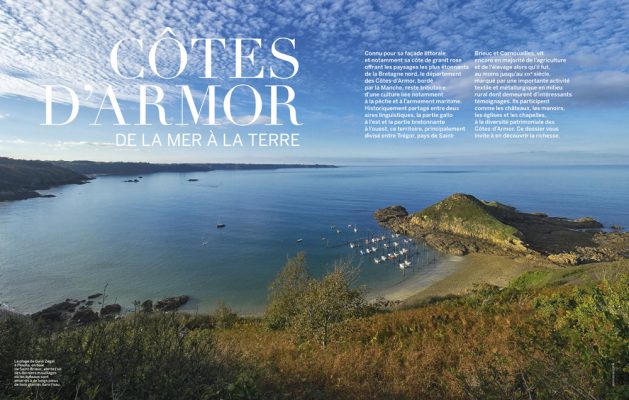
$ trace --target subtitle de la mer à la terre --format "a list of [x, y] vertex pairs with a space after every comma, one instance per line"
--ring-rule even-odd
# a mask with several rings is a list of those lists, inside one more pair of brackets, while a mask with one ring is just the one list
[[300, 134], [296, 133], [249, 133], [245, 134], [233, 133], [227, 133], [217, 134], [212, 132], [207, 134], [197, 133], [138, 134], [132, 133], [117, 133], [115, 136], [115, 144], [119, 147], [246, 147], [300, 147], [299, 138]]

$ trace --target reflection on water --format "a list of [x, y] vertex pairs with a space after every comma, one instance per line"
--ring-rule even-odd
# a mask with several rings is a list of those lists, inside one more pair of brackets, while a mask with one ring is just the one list
[[[183, 294], [191, 295], [190, 309], [209, 310], [221, 299], [241, 312], [258, 312], [264, 307], [267, 286], [288, 258], [300, 251], [306, 251], [310, 270], [318, 276], [329, 269], [337, 258], [350, 258], [361, 267], [361, 283], [378, 290], [393, 285], [404, 279], [399, 264], [407, 259], [401, 255], [391, 260], [379, 241], [376, 254], [360, 255], [360, 249], [348, 246], [351, 242], [384, 234], [372, 219], [373, 210], [400, 203], [414, 212], [455, 192], [463, 192], [513, 205], [524, 211], [539, 211], [568, 217], [593, 216], [607, 225], [629, 226], [629, 211], [626, 206], [628, 167], [512, 167], [508, 168], [456, 167], [347, 167], [336, 169], [305, 169], [154, 174], [146, 176], [138, 183], [122, 183], [127, 177], [101, 177], [86, 185], [61, 187], [49, 191], [59, 197], [0, 203], [0, 301], [14, 306], [18, 311], [31, 312], [68, 297], [84, 298], [108, 285], [110, 300], [129, 306], [136, 300]], [[430, 264], [432, 255], [426, 250], [421, 265]], [[428, 266], [415, 272], [429, 274], [432, 267]], [[376, 264], [374, 259], [385, 255], [386, 261]], [[225, 223], [225, 228], [217, 229], [217, 223]], [[338, 234], [331, 226], [341, 227]]]

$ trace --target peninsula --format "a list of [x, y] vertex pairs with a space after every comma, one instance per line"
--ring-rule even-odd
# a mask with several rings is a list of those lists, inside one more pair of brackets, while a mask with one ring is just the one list
[[376, 211], [373, 216], [382, 225], [398, 233], [422, 239], [435, 248], [445, 253], [455, 255], [463, 255], [471, 253], [480, 253], [513, 256], [525, 256], [529, 258], [544, 258], [556, 264], [565, 265], [574, 265], [595, 262], [615, 261], [629, 257], [629, 233], [619, 232], [605, 232], [601, 223], [589, 217], [574, 219], [552, 217], [542, 213], [523, 213], [513, 207], [497, 202], [482, 201], [471, 195], [457, 193], [415, 214], [409, 214], [403, 206], [391, 206]]

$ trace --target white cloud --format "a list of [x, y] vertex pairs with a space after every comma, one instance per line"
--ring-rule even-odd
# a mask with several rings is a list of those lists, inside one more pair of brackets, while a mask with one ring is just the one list
[[[242, 116], [232, 116], [235, 122], [242, 125], [247, 124], [253, 120], [254, 115], [244, 115]], [[271, 117], [262, 115], [260, 115], [253, 123], [247, 126], [261, 125], [270, 124], [271, 122]], [[221, 125], [226, 124], [230, 124], [232, 123], [226, 116], [217, 120], [217, 123]], [[278, 123], [281, 123], [281, 120], [278, 119]]]
[[629, 91], [629, 73], [618, 71], [602, 71], [598, 72], [585, 74], [579, 74], [573, 77], [570, 87], [574, 94], [574, 102], [579, 105], [590, 106], [606, 106], [625, 107], [629, 101], [628, 95]]
[[29, 144], [30, 142], [25, 141], [21, 139], [12, 139], [8, 140], [0, 140], [0, 144], [19, 145]]
[[63, 148], [65, 149], [71, 147], [82, 147], [86, 146], [93, 147], [116, 147], [115, 143], [111, 142], [82, 141], [54, 141], [50, 142], [42, 141], [31, 141], [19, 139], [0, 139], [0, 144], [10, 145], [25, 146], [34, 146], [32, 145], [43, 146], [53, 148]]
[[[573, 1], [568, 6], [562, 2], [541, 2], [530, 0], [512, 2], [477, 0], [434, 0], [412, 1], [380, 0], [316, 0], [301, 2], [277, 1], [203, 1], [189, 0], [154, 2], [138, 0], [82, 1], [45, 0], [36, 6], [23, 0], [6, 0], [0, 4], [0, 41], [3, 45], [0, 60], [0, 95], [15, 95], [42, 100], [44, 84], [60, 84], [73, 88], [84, 98], [87, 94], [83, 89], [85, 84], [93, 84], [97, 93], [103, 93], [106, 84], [113, 85], [120, 99], [137, 101], [137, 93], [133, 83], [115, 76], [109, 64], [109, 52], [116, 41], [127, 37], [142, 38], [148, 48], [166, 27], [172, 27], [179, 39], [188, 46], [192, 38], [261, 37], [268, 40], [280, 36], [296, 37], [298, 45], [298, 54], [304, 66], [293, 82], [308, 87], [304, 91], [316, 92], [323, 81], [332, 89], [337, 85], [350, 86], [355, 83], [346, 76], [360, 70], [363, 49], [420, 49], [447, 50], [451, 55], [469, 58], [474, 50], [518, 49], [545, 50], [578, 60], [588, 59], [586, 67], [602, 65], [606, 68], [626, 71], [628, 63], [629, 29], [626, 23], [629, 6], [610, 0]], [[189, 52], [189, 65], [182, 80], [164, 81], [149, 77], [142, 84], [160, 84], [169, 95], [176, 92], [175, 83], [201, 82], [198, 77], [203, 68], [203, 52], [201, 48]], [[218, 54], [214, 70], [222, 77], [232, 75], [233, 53], [228, 51]], [[123, 68], [135, 71], [147, 65], [145, 52], [125, 52]], [[261, 64], [290, 68], [269, 56], [268, 47], [256, 53]], [[169, 56], [160, 57], [160, 68], [173, 71], [177, 66], [177, 59], [171, 51]], [[91, 106], [97, 106], [97, 96], [86, 102]]]
[[[265, 26], [260, 19], [247, 19], [247, 14], [255, 12], [255, 7], [246, 6], [236, 9], [222, 2], [209, 4], [193, 1], [153, 5], [148, 2], [138, 1], [129, 2], [118, 0], [105, 3], [49, 0], [36, 7], [22, 1], [9, 1], [0, 4], [0, 41], [3, 45], [0, 61], [0, 95], [18, 95], [42, 101], [44, 97], [44, 85], [63, 85], [75, 90], [85, 105], [98, 107], [107, 84], [112, 84], [119, 100], [138, 101], [136, 82], [123, 79], [114, 73], [109, 63], [109, 54], [115, 42], [125, 38], [142, 38], [145, 44], [144, 52], [121, 49], [125, 56], [122, 69], [136, 71], [143, 67], [148, 71], [148, 49], [166, 27], [172, 27], [178, 39], [188, 47], [192, 37], [232, 37], [237, 25], [243, 33], [258, 32]], [[189, 64], [184, 77], [187, 82], [202, 74], [204, 65], [202, 46], [191, 51], [189, 55]], [[159, 54], [159, 71], [176, 71], [178, 67], [178, 52], [165, 51]], [[233, 56], [228, 51], [218, 56], [214, 68], [219, 76], [230, 76]], [[165, 81], [153, 76], [139, 82], [145, 84], [159, 84], [169, 94], [179, 92], [175, 85], [183, 80]], [[93, 85], [96, 96], [85, 100], [89, 93], [83, 89], [86, 84]], [[270, 56], [260, 51], [257, 58], [270, 60]], [[65, 98], [58, 96], [54, 101], [67, 102]]]

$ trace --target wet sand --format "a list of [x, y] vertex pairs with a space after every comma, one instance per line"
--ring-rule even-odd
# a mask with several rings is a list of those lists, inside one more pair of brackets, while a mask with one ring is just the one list
[[489, 284], [504, 287], [512, 280], [526, 271], [537, 268], [532, 261], [524, 258], [513, 258], [501, 256], [478, 254], [472, 254], [461, 257], [455, 256], [448, 256], [440, 262], [436, 271], [428, 275], [419, 273], [411, 274], [407, 279], [392, 287], [369, 293], [370, 300], [381, 296], [390, 301], [403, 301], [408, 305], [418, 304], [432, 298], [463, 294], [480, 284]]
[[370, 291], [367, 296], [368, 300], [372, 300], [378, 298], [384, 298], [390, 301], [400, 301], [405, 300], [430, 287], [445, 279], [449, 276], [459, 271], [463, 267], [465, 257], [451, 256], [446, 256], [444, 259], [440, 260], [434, 268], [429, 271], [419, 271], [421, 272], [407, 271], [407, 278], [393, 286], [377, 290]]

